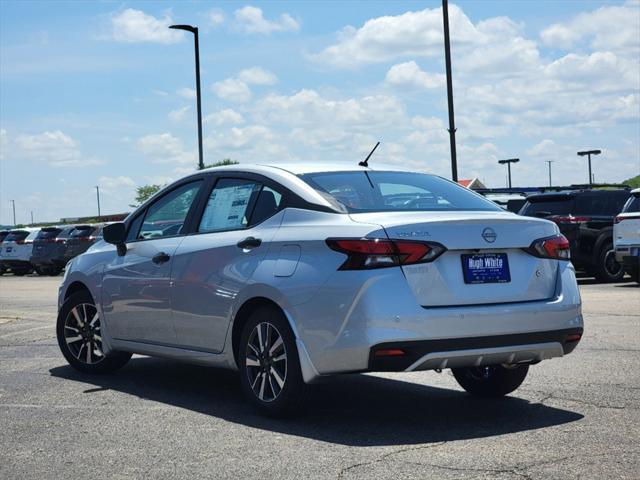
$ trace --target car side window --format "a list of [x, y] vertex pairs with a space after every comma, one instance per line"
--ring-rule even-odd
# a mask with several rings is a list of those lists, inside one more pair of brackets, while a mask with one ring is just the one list
[[138, 234], [144, 218], [144, 212], [136, 217], [129, 225], [129, 229], [127, 233], [126, 241], [129, 242], [134, 240], [138, 238]]
[[198, 229], [199, 233], [242, 229], [248, 226], [248, 212], [250, 212], [263, 185], [253, 181], [240, 179], [223, 178], [216, 183], [210, 195]]
[[136, 239], [150, 239], [174, 236], [182, 234], [182, 228], [192, 204], [193, 203], [202, 184], [202, 180], [198, 180], [184, 185], [173, 190], [157, 200], [147, 208], [145, 216]]
[[267, 186], [263, 186], [256, 198], [255, 205], [251, 214], [250, 225], [255, 225], [267, 219], [275, 214], [279, 210], [282, 200], [282, 195], [276, 191]]

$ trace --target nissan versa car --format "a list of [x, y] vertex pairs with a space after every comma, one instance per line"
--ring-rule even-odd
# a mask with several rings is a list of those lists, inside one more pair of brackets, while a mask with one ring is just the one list
[[580, 297], [569, 255], [569, 245], [553, 222], [508, 213], [483, 197], [436, 175], [400, 171], [396, 168], [366, 168], [310, 164], [292, 166], [236, 165], [203, 170], [166, 187], [123, 221], [105, 227], [103, 240], [69, 263], [59, 294], [58, 343], [69, 364], [85, 373], [103, 373], [122, 367], [134, 353], [170, 358], [238, 370], [246, 397], [267, 414], [281, 414], [299, 405], [309, 383], [339, 373], [451, 369], [459, 384], [472, 395], [501, 396], [514, 391], [524, 380], [530, 365], [572, 352], [584, 332]]

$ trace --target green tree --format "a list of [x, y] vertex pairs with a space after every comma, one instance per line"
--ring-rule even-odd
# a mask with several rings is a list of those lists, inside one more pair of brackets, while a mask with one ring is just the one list
[[211, 164], [205, 164], [204, 168], [209, 168], [221, 166], [231, 165], [238, 164], [239, 162], [232, 160], [228, 158], [226, 158], [222, 160]]
[[150, 184], [148, 185], [143, 185], [136, 188], [135, 204], [130, 204], [130, 207], [135, 208], [139, 206], [151, 197], [163, 187], [158, 184]]
[[640, 188], [640, 175], [636, 176], [623, 181], [622, 183], [628, 185], [633, 188]]

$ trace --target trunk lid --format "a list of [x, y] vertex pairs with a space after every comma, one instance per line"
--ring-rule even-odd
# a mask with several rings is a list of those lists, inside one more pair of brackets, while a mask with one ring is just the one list
[[[548, 221], [532, 218], [521, 217], [509, 212], [390, 212], [351, 214], [353, 221], [381, 225], [390, 239], [412, 240], [437, 242], [446, 247], [447, 251], [432, 263], [415, 264], [401, 267], [409, 284], [419, 303], [426, 307], [505, 303], [543, 300], [553, 297], [555, 291], [558, 261], [538, 258], [524, 251], [534, 240], [558, 234], [557, 226]], [[510, 280], [503, 283], [466, 283], [463, 271], [463, 255], [474, 255], [478, 254], [506, 254]]]

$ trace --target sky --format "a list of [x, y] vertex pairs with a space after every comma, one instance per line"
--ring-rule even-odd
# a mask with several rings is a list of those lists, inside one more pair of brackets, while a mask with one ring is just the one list
[[[146, 1], [0, 1], [0, 224], [12, 224], [11, 200], [15, 200], [17, 222], [48, 221], [97, 213], [95, 185], [100, 186], [102, 214], [131, 211], [136, 186], [152, 183], [165, 184], [193, 171], [197, 163], [197, 144], [193, 44], [192, 35], [166, 28], [175, 22], [199, 26], [200, 41], [205, 164], [229, 158], [245, 163], [332, 161], [358, 164], [378, 141], [382, 142], [369, 163], [390, 163], [451, 177], [441, 8], [439, 1], [276, 2]], [[522, 159], [511, 169], [514, 186], [547, 185], [547, 161], [552, 160], [553, 184], [587, 183], [587, 160], [576, 155], [577, 150], [601, 149], [603, 153], [592, 161], [596, 182], [619, 182], [640, 173], [640, 1], [497, 1], [461, 0], [449, 4], [459, 179], [478, 177], [489, 187], [505, 187], [507, 170], [497, 160], [515, 157]]]

